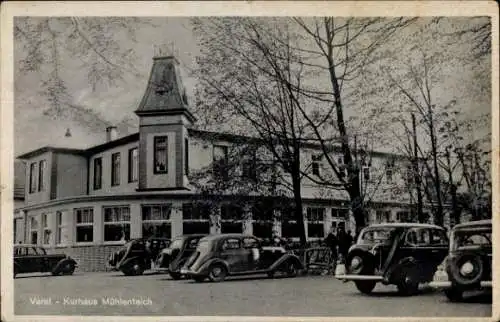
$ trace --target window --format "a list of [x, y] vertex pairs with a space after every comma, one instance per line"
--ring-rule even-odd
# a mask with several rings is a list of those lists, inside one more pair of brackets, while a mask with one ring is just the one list
[[37, 218], [34, 216], [33, 215], [30, 219], [30, 243], [33, 244], [37, 244], [38, 242], [38, 234], [39, 224]]
[[51, 230], [49, 229], [48, 220], [48, 214], [42, 214], [42, 220], [43, 233], [43, 237], [42, 241], [44, 245], [46, 245], [50, 244], [50, 238]]
[[339, 173], [341, 179], [347, 177], [347, 168], [346, 163], [343, 157], [339, 157], [337, 161], [338, 165], [338, 169]]
[[130, 208], [127, 206], [115, 206], [111, 207], [104, 207], [104, 242], [117, 241], [128, 241], [130, 238]]
[[409, 165], [408, 167], [407, 165], [405, 176], [406, 174], [406, 181], [409, 185], [413, 185], [414, 181], [414, 175], [413, 166]]
[[38, 186], [38, 191], [45, 191], [45, 176], [47, 163], [46, 160], [41, 160], [39, 162]]
[[63, 225], [62, 216], [62, 212], [58, 211], [56, 213], [56, 244], [60, 244], [62, 243]]
[[393, 179], [393, 169], [392, 167], [388, 167], [386, 170], [386, 182], [388, 183], [392, 183]]
[[436, 229], [432, 229], [431, 232], [432, 232], [431, 243], [434, 245], [447, 245], [448, 243], [448, 239], [445, 231]]
[[390, 221], [390, 211], [376, 211], [376, 222], [379, 223], [385, 223]]
[[112, 162], [111, 180], [111, 184], [112, 186], [116, 186], [120, 184], [120, 161], [121, 157], [120, 152], [118, 152], [112, 154], [111, 162]]
[[221, 208], [221, 233], [242, 233], [243, 229], [242, 221], [243, 217], [243, 210], [241, 207], [233, 205], [223, 205]]
[[36, 174], [37, 163], [31, 163], [30, 166], [30, 185], [29, 189], [30, 193], [35, 193], [36, 191], [36, 185], [37, 181]]
[[208, 204], [194, 203], [187, 203], [183, 205], [182, 213], [183, 211], [183, 234], [210, 234], [210, 207]]
[[184, 140], [184, 171], [185, 175], [189, 175], [189, 141], [186, 137]]
[[254, 248], [259, 248], [259, 241], [254, 238], [248, 237], [243, 239], [243, 248], [249, 249]]
[[134, 148], [129, 150], [128, 155], [128, 182], [136, 182], [138, 179], [138, 148]]
[[431, 244], [431, 235], [429, 229], [425, 228], [416, 228], [409, 230], [407, 233], [406, 240], [407, 244], [412, 245], [417, 245], [426, 246]]
[[324, 237], [324, 222], [325, 208], [313, 208], [307, 207], [307, 214], [308, 236], [309, 237], [321, 238]]
[[273, 224], [274, 220], [273, 213], [274, 211], [272, 206], [267, 206], [263, 204], [257, 204], [252, 207], [252, 217], [253, 235], [260, 238], [271, 238], [273, 233]]
[[255, 181], [257, 180], [257, 161], [256, 152], [254, 149], [252, 152], [251, 150], [251, 155], [244, 157], [242, 165], [242, 174], [243, 178], [249, 179]]
[[229, 178], [228, 163], [228, 147], [226, 146], [216, 146], [216, 144], [213, 148], [213, 168], [214, 176], [218, 176], [216, 177], [221, 178], [224, 180], [228, 180]]
[[226, 239], [223, 243], [221, 249], [224, 250], [232, 250], [241, 248], [240, 240], [238, 239], [232, 238], [230, 239]]
[[344, 220], [348, 218], [348, 216], [349, 210], [345, 208], [332, 208], [331, 210], [331, 214], [332, 218], [336, 219], [336, 218]]
[[321, 155], [312, 155], [312, 174], [318, 176], [320, 176], [320, 167]]
[[411, 222], [411, 213], [407, 211], [400, 211], [402, 212], [397, 212], [397, 220], [400, 222]]
[[97, 190], [102, 188], [102, 158], [100, 157], [94, 159], [94, 179], [93, 177], [94, 183], [93, 181], [94, 190]]
[[171, 238], [171, 220], [170, 222], [172, 208], [172, 204], [161, 204], [157, 205], [142, 205], [142, 237], [145, 238], [155, 237], [166, 238]]
[[93, 242], [93, 208], [81, 208], [74, 210], [76, 217], [76, 243], [83, 242]]
[[303, 225], [303, 221], [302, 221], [298, 223], [297, 222], [294, 217], [295, 215], [295, 208], [291, 207], [289, 208], [285, 208], [281, 210], [282, 216], [282, 237], [287, 238], [299, 238], [301, 229], [300, 225]]
[[158, 136], [154, 138], [154, 174], [161, 174], [168, 172], [168, 136]]

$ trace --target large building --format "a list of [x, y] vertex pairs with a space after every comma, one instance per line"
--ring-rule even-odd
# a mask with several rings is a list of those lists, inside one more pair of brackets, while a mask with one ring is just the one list
[[[172, 238], [185, 233], [209, 233], [242, 232], [268, 238], [274, 233], [287, 238], [297, 238], [297, 225], [304, 224], [308, 240], [323, 238], [332, 226], [354, 230], [346, 192], [324, 188], [305, 178], [302, 183], [304, 223], [297, 223], [290, 216], [291, 196], [282, 183], [287, 180], [286, 176], [273, 168], [272, 158], [255, 138], [203, 131], [194, 128], [195, 118], [190, 111], [180, 76], [178, 63], [174, 57], [155, 57], [149, 81], [143, 98], [136, 112], [139, 119], [139, 132], [119, 138], [114, 127], [107, 128], [107, 142], [87, 149], [43, 147], [19, 156], [26, 166], [24, 203], [16, 208], [16, 241], [44, 245], [55, 251], [63, 251], [78, 260], [81, 270], [92, 271], [104, 270], [106, 257], [128, 239], [153, 236]], [[408, 161], [401, 157], [385, 153], [372, 153], [371, 160], [362, 166], [362, 177], [368, 192], [372, 189], [368, 222], [408, 220], [411, 200], [403, 189]], [[303, 170], [315, 175], [329, 171], [322, 162], [320, 149], [312, 144], [302, 147]], [[271, 185], [262, 184], [257, 178], [266, 175], [275, 179]], [[334, 149], [340, 160], [340, 151]]]

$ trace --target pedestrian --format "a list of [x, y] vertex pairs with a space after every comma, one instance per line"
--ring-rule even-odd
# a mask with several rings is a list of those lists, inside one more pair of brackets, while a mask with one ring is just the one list
[[338, 241], [337, 237], [335, 234], [335, 230], [333, 226], [332, 226], [328, 235], [325, 240], [325, 243], [330, 249], [331, 250], [333, 259], [336, 261], [337, 257], [337, 253]]
[[348, 250], [350, 246], [351, 241], [348, 236], [348, 235], [343, 228], [339, 228], [337, 236], [338, 240], [339, 254], [343, 256], [341, 257], [345, 260], [347, 257]]

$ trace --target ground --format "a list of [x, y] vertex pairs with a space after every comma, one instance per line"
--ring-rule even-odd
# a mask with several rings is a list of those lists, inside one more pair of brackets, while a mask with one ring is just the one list
[[[492, 316], [491, 296], [472, 296], [464, 303], [450, 303], [441, 292], [423, 286], [419, 295], [410, 298], [399, 296], [394, 287], [378, 285], [372, 295], [359, 294], [352, 283], [343, 283], [330, 276], [305, 276], [294, 278], [278, 278], [256, 277], [231, 279], [221, 283], [198, 283], [188, 280], [173, 281], [167, 274], [150, 274], [134, 277], [127, 277], [118, 272], [96, 273], [87, 273], [77, 272], [72, 276], [52, 276], [42, 274], [19, 276], [14, 280], [15, 315], [45, 314], [84, 315], [207, 315], [326, 316], [379, 316], [383, 317], [398, 316], [423, 316], [432, 317], [459, 316], [482, 317]], [[113, 298], [127, 300], [144, 300], [138, 304], [112, 305]], [[103, 304], [101, 299], [110, 300], [107, 304]], [[45, 304], [35, 301], [45, 299]]]

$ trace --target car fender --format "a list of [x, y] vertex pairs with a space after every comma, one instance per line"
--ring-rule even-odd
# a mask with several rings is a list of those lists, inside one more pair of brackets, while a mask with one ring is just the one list
[[60, 268], [69, 263], [75, 266], [77, 266], [77, 262], [74, 259], [70, 258], [63, 258], [65, 259], [61, 259], [56, 265], [53, 270], [55, 272], [59, 272]]
[[[367, 274], [369, 275], [374, 273], [375, 267], [375, 256], [369, 251], [362, 249], [357, 248], [349, 252], [345, 261], [346, 268], [349, 274]], [[360, 272], [357, 273], [351, 272], [351, 268], [350, 266], [351, 260], [356, 256], [360, 257], [363, 261], [362, 267], [360, 268]]]
[[127, 267], [127, 266], [131, 265], [131, 263], [137, 260], [141, 262], [143, 262], [143, 258], [142, 258], [139, 256], [135, 256], [133, 257], [127, 258], [127, 259], [121, 262], [120, 263], [118, 267], [120, 270]]
[[224, 266], [229, 274], [230, 273], [229, 266], [229, 264], [225, 261], [221, 259], [215, 258], [208, 260], [199, 267], [196, 271], [197, 274], [204, 275], [208, 274], [209, 267], [213, 264], [215, 264], [215, 263], [224, 265]]
[[277, 268], [282, 264], [287, 261], [291, 261], [290, 260], [296, 263], [297, 264], [299, 269], [303, 269], [304, 267], [303, 263], [302, 263], [298, 257], [292, 254], [285, 254], [281, 257], [271, 265], [270, 270], [273, 270]]
[[384, 273], [384, 281], [393, 281], [398, 278], [398, 274], [400, 269], [406, 266], [411, 266], [418, 265], [418, 261], [412, 256], [408, 256], [401, 259], [396, 263], [392, 265], [389, 266]]
[[19, 263], [15, 262], [14, 263], [14, 272], [18, 273], [21, 272], [21, 267]]

